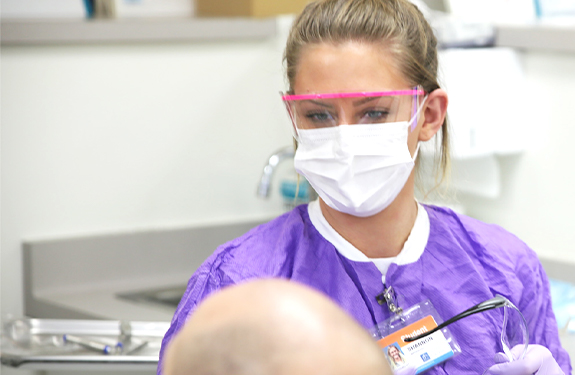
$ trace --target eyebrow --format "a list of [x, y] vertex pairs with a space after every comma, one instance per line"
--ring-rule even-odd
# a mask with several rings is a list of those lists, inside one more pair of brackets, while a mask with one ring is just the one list
[[323, 102], [310, 99], [306, 100], [303, 101], [307, 102], [310, 102], [316, 105], [317, 105], [328, 108], [333, 108], [333, 105], [328, 104]]
[[362, 105], [371, 101], [380, 99], [382, 97], [367, 97], [353, 102], [353, 105], [356, 106]]

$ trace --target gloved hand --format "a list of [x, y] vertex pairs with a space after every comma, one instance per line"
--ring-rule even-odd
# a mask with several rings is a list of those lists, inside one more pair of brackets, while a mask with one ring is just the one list
[[[495, 355], [495, 361], [499, 363], [489, 368], [485, 373], [491, 375], [530, 375], [534, 374], [541, 375], [564, 375], [563, 371], [559, 366], [548, 349], [540, 345], [529, 345], [526, 353], [523, 359], [510, 362], [504, 362], [508, 359], [502, 352]], [[518, 345], [510, 350], [515, 358], [519, 357], [524, 347], [523, 345]]]
[[408, 363], [408, 364], [400, 368], [394, 370], [393, 373], [395, 375], [415, 375], [416, 373], [417, 368], [413, 365]]

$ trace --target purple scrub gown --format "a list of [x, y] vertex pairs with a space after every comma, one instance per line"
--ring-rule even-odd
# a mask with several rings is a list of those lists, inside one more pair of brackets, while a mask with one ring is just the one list
[[[430, 235], [423, 254], [418, 261], [405, 265], [391, 264], [386, 276], [386, 282], [393, 287], [402, 300], [402, 307], [407, 308], [428, 298], [444, 320], [499, 293], [512, 301], [524, 315], [528, 323], [530, 343], [546, 346], [567, 375], [572, 373], [568, 353], [561, 347], [556, 321], [552, 310], [547, 277], [535, 253], [516, 237], [498, 226], [486, 224], [444, 208], [425, 205], [430, 221]], [[291, 279], [313, 287], [329, 296], [367, 329], [391, 316], [387, 306], [378, 305], [376, 297], [383, 289], [381, 273], [373, 263], [351, 261], [340, 254], [313, 226], [308, 215], [307, 206], [303, 205], [219, 247], [192, 276], [162, 343], [158, 373], [161, 373], [164, 350], [171, 339], [181, 328], [200, 302], [210, 294], [224, 287], [254, 278], [278, 277]], [[480, 374], [493, 363], [493, 356], [499, 350], [500, 316], [491, 311], [470, 316], [453, 324], [449, 328], [462, 349], [462, 353], [429, 370], [427, 374]]]

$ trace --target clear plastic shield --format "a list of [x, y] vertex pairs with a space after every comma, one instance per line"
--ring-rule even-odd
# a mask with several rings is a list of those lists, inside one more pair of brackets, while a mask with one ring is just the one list
[[503, 320], [501, 336], [501, 349], [507, 358], [508, 361], [511, 362], [519, 359], [523, 359], [527, 350], [529, 341], [529, 337], [526, 320], [519, 310], [510, 302], [508, 300], [508, 304], [502, 309]]
[[378, 124], [396, 122], [410, 121], [417, 112], [420, 97], [424, 94], [423, 90], [417, 89], [403, 90], [376, 92], [339, 93], [323, 94], [283, 95], [282, 97], [293, 125], [294, 135], [297, 139], [299, 130], [306, 129], [317, 129], [341, 125], [362, 124]]
[[[499, 324], [498, 329], [500, 333], [496, 343], [496, 349], [498, 353], [493, 359], [492, 365], [500, 363], [517, 361], [524, 358], [528, 348], [529, 340], [529, 335], [526, 321], [522, 313], [507, 299], [505, 305], [488, 313], [494, 317], [494, 322]], [[489, 368], [485, 368], [484, 374], [488, 372]]]

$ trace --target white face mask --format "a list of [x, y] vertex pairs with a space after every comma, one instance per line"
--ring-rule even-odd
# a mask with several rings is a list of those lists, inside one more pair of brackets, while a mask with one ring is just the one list
[[410, 121], [376, 124], [342, 125], [318, 129], [298, 130], [299, 142], [294, 159], [294, 166], [297, 172], [304, 176], [328, 206], [338, 211], [360, 217], [372, 216], [387, 208], [403, 188], [412, 171], [419, 146], [412, 158], [407, 145], [408, 133], [411, 123], [418, 118], [417, 113]]

